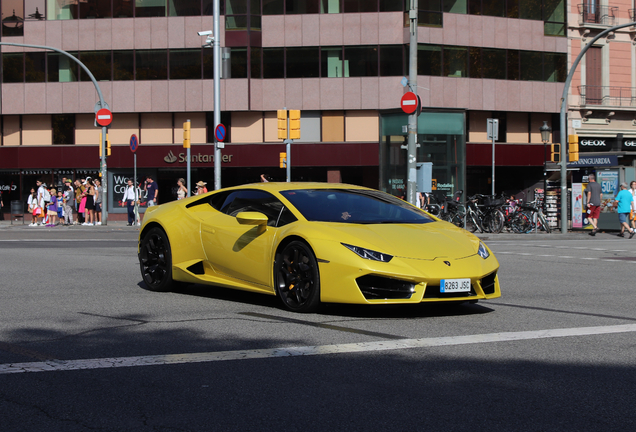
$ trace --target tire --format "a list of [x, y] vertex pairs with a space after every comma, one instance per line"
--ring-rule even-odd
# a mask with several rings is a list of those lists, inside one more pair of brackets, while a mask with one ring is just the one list
[[159, 292], [165, 292], [177, 289], [182, 284], [175, 282], [172, 278], [172, 260], [170, 243], [165, 232], [160, 227], [155, 227], [146, 232], [140, 242], [139, 258], [141, 274], [145, 284], [149, 290]]
[[521, 233], [519, 234], [528, 233], [532, 228], [532, 224], [527, 215], [520, 212], [515, 215], [511, 223], [512, 228], [515, 233]]
[[540, 223], [540, 227], [546, 231], [546, 233], [551, 233], [551, 229], [547, 221], [542, 213], [537, 213], [538, 219], [538, 223]]
[[286, 308], [292, 311], [306, 313], [315, 311], [320, 305], [320, 279], [318, 265], [315, 255], [309, 246], [301, 241], [292, 241], [277, 255], [274, 267], [274, 279], [276, 292]]
[[466, 230], [470, 231], [472, 233], [476, 232], [480, 228], [477, 222], [473, 213], [471, 213], [466, 216]]
[[488, 228], [489, 228], [489, 232], [494, 233], [501, 233], [503, 230], [505, 218], [502, 212], [498, 209], [494, 209], [489, 215], [487, 222]]

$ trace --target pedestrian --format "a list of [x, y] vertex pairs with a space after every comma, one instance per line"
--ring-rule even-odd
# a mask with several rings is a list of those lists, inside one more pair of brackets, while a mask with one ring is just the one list
[[147, 202], [147, 207], [158, 205], [158, 186], [156, 182], [154, 182], [151, 176], [147, 176], [146, 179], [145, 187]]
[[37, 226], [38, 212], [41, 210], [38, 205], [37, 193], [35, 189], [31, 188], [29, 196], [27, 200], [28, 210], [32, 217], [32, 223], [28, 226]]
[[630, 215], [630, 219], [631, 225], [633, 229], [636, 229], [636, 181], [631, 181], [630, 184], [630, 190], [629, 190], [633, 197], [631, 210]]
[[85, 217], [86, 221], [81, 225], [93, 226], [95, 221], [95, 187], [92, 179], [89, 176], [86, 180], [86, 188], [84, 192], [85, 197], [84, 208], [85, 212]]
[[417, 197], [417, 201], [419, 208], [424, 209], [422, 210], [427, 210], [428, 206], [430, 203], [430, 199], [429, 195], [425, 192], [418, 192], [416, 193]]
[[185, 198], [187, 195], [187, 189], [185, 186], [185, 182], [183, 178], [179, 178], [177, 182], [178, 186], [177, 195], [177, 200], [181, 200]]
[[75, 202], [75, 193], [73, 188], [71, 185], [71, 180], [66, 178], [65, 184], [64, 197], [63, 201], [64, 211], [64, 225], [73, 225], [74, 223], [72, 210], [74, 206]]
[[63, 194], [62, 190], [58, 191], [57, 192], [57, 214], [59, 222], [59, 224], [63, 224], [64, 220], [64, 211], [63, 198]]
[[273, 180], [272, 177], [266, 174], [261, 174], [260, 176], [261, 182], [271, 182]]
[[47, 218], [47, 209], [48, 203], [50, 199], [50, 194], [45, 183], [41, 180], [37, 180], [36, 184], [38, 188], [37, 191], [37, 198], [38, 206], [41, 210], [38, 214], [39, 222], [38, 220], [38, 225], [44, 225]]
[[588, 235], [595, 236], [598, 231], [598, 219], [600, 215], [601, 197], [601, 187], [595, 180], [595, 175], [593, 174], [588, 175], [589, 182], [585, 190], [586, 198], [587, 198], [588, 218], [594, 229]]
[[84, 209], [81, 205], [85, 188], [85, 180], [81, 179], [76, 179], [74, 185], [75, 183], [74, 197], [75, 195], [75, 206], [78, 216], [78, 223], [81, 224], [85, 222], [84, 213]]
[[207, 183], [202, 181], [200, 181], [196, 183], [197, 188], [195, 192], [195, 195], [200, 195], [208, 192], [207, 187], [206, 188]]
[[132, 179], [127, 179], [127, 187], [125, 188], [121, 203], [122, 208], [125, 204], [127, 207], [128, 217], [128, 221], [127, 226], [131, 226], [135, 224], [135, 215], [134, 211], [135, 195], [135, 188]]
[[620, 190], [615, 199], [614, 205], [617, 209], [619, 220], [621, 227], [621, 232], [616, 236], [624, 237], [624, 232], [626, 228], [630, 234], [628, 239], [631, 239], [636, 231], [629, 226], [628, 219], [632, 206], [633, 200], [633, 196], [628, 190], [627, 183], [623, 182], [620, 186]]
[[49, 202], [47, 206], [47, 211], [48, 221], [47, 226], [52, 227], [56, 226], [57, 212], [57, 192], [55, 188], [51, 187], [49, 191]]
[[96, 217], [95, 225], [102, 225], [102, 200], [103, 188], [101, 184], [101, 179], [94, 179], [95, 189], [95, 219]]

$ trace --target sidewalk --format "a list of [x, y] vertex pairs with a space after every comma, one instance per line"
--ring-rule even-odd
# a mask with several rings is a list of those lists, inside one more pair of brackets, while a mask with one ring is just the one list
[[0, 220], [0, 231], [8, 229], [17, 230], [21, 229], [35, 231], [42, 231], [53, 230], [57, 231], [72, 230], [83, 230], [87, 231], [98, 230], [102, 231], [109, 230], [139, 230], [139, 226], [127, 226], [127, 221], [115, 221], [109, 220], [107, 225], [96, 225], [92, 226], [74, 225], [68, 226], [58, 225], [53, 227], [45, 226], [30, 226], [30, 217], [23, 223], [21, 218], [16, 220], [11, 221], [6, 213], [4, 220]]

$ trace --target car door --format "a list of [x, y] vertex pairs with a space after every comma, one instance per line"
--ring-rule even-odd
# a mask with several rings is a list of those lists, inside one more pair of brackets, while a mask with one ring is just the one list
[[[271, 286], [273, 263], [274, 246], [278, 231], [276, 224], [284, 204], [268, 192], [246, 189], [233, 191], [229, 193], [222, 204], [218, 204], [221, 213], [204, 220], [201, 225], [201, 234], [203, 246], [207, 259], [216, 271], [230, 277], [260, 285]], [[242, 212], [257, 212], [265, 214], [268, 218], [268, 225], [257, 225], [241, 224], [236, 216]]]

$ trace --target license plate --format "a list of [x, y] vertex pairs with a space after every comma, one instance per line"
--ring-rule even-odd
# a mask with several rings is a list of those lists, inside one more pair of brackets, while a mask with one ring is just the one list
[[449, 279], [441, 280], [440, 289], [440, 293], [463, 292], [470, 292], [471, 288], [471, 283], [470, 279], [466, 278], [467, 279]]

